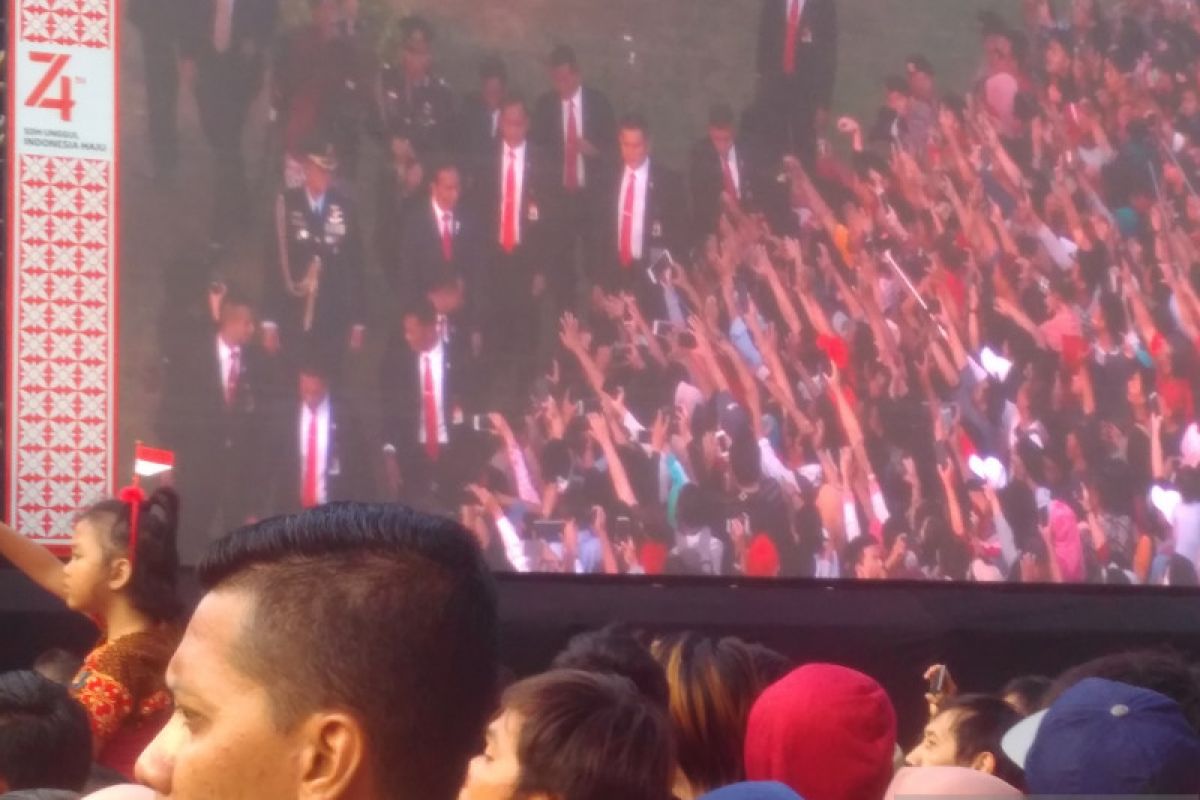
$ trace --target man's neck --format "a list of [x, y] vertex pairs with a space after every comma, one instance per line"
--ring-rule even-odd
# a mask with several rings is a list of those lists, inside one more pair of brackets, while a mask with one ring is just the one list
[[639, 172], [648, 167], [650, 160], [648, 156], [636, 166], [631, 165], [627, 163], [626, 168], [628, 172]]
[[506, 139], [505, 143], [507, 150], [515, 152], [525, 147], [527, 139], [523, 139], [513, 142]]

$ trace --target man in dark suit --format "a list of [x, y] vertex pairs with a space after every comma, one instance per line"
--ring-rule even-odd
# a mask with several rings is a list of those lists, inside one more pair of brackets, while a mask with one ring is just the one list
[[[391, 259], [391, 279], [403, 303], [410, 304], [424, 296], [432, 286], [447, 277], [458, 278], [465, 283], [467, 316], [473, 326], [478, 299], [475, 285], [479, 275], [486, 270], [486, 243], [477, 218], [462, 201], [462, 172], [454, 162], [444, 161], [432, 167], [430, 190], [426, 200], [413, 205], [403, 227], [400, 250]], [[483, 339], [476, 334], [474, 346], [477, 350]]]
[[619, 139], [622, 165], [612, 178], [597, 216], [599, 226], [597, 256], [600, 260], [594, 271], [602, 284], [611, 290], [632, 290], [641, 298], [651, 284], [646, 270], [667, 250], [679, 253], [686, 239], [686, 201], [681, 178], [651, 157], [651, 142], [648, 124], [639, 114], [628, 114], [620, 122]]
[[534, 112], [533, 137], [555, 167], [548, 180], [555, 190], [548, 221], [552, 234], [549, 257], [554, 269], [549, 278], [552, 291], [560, 307], [571, 305], [576, 293], [576, 265], [581, 251], [585, 267], [591, 263], [586, 254], [592, 249], [590, 219], [607, 173], [616, 162], [616, 123], [611, 104], [601, 92], [584, 85], [575, 53], [564, 45], [554, 50], [550, 57], [550, 72], [554, 88], [539, 99]]
[[817, 131], [823, 125], [831, 105], [836, 72], [838, 31], [836, 0], [763, 0], [758, 41], [757, 68], [759, 83], [757, 104], [767, 119], [763, 120], [770, 144], [777, 155], [792, 153], [810, 162], [815, 158]]
[[291, 513], [330, 502], [375, 498], [373, 471], [361, 420], [346, 401], [330, 391], [330, 370], [321, 356], [314, 353], [307, 356], [300, 366], [297, 382], [297, 394], [275, 414], [273, 457], [264, 467], [269, 475], [258, 495], [265, 506], [259, 514]]
[[185, 81], [193, 85], [204, 134], [215, 155], [215, 186], [211, 233], [214, 243], [225, 243], [234, 229], [249, 219], [242, 140], [249, 108], [262, 87], [266, 54], [276, 22], [278, 0], [187, 0], [181, 3], [181, 70]]
[[129, 6], [129, 18], [139, 30], [144, 72], [149, 135], [153, 168], [156, 179], [167, 181], [173, 177], [178, 164], [178, 134], [177, 115], [179, 80], [179, 41], [181, 33], [181, 0], [134, 0]]
[[195, 565], [215, 535], [245, 523], [254, 510], [254, 473], [264, 455], [263, 430], [272, 380], [269, 362], [254, 342], [255, 314], [248, 300], [230, 291], [221, 298], [216, 325], [186, 338], [175, 351], [167, 353], [165, 391], [159, 412], [158, 431], [164, 445], [177, 452], [176, 477], [181, 494], [187, 499], [178, 545], [181, 563]]
[[546, 176], [553, 170], [541, 150], [528, 140], [529, 116], [524, 101], [512, 98], [504, 104], [500, 122], [500, 140], [491, 151], [479, 178], [480, 218], [487, 222], [491, 253], [486, 270], [479, 272], [475, 285], [476, 306], [484, 331], [487, 359], [494, 367], [492, 391], [507, 397], [530, 383], [536, 354], [540, 303], [546, 292], [546, 231], [544, 215], [548, 196]]
[[456, 131], [460, 154], [467, 163], [474, 166], [489, 159], [500, 136], [500, 115], [503, 107], [508, 98], [508, 81], [507, 70], [503, 62], [498, 58], [491, 57], [483, 60], [479, 66], [479, 91], [465, 98], [462, 104]]
[[456, 448], [462, 440], [467, 420], [465, 401], [470, 376], [464, 373], [461, 349], [454, 348], [453, 339], [439, 329], [439, 315], [428, 301], [420, 301], [404, 312], [401, 331], [388, 342], [381, 366], [381, 387], [385, 470], [389, 499], [404, 498], [411, 502], [438, 505], [449, 499], [446, 494], [456, 488], [455, 478], [459, 471]]
[[362, 348], [365, 334], [365, 302], [363, 250], [357, 212], [347, 196], [333, 184], [338, 161], [330, 145], [315, 142], [309, 145], [304, 165], [304, 186], [282, 192], [277, 198], [272, 240], [273, 255], [268, 260], [267, 284], [274, 299], [269, 317], [264, 323], [264, 337], [269, 352], [277, 352], [282, 346], [293, 353], [313, 348], [332, 363], [349, 349], [356, 352]]
[[689, 175], [690, 179], [693, 243], [700, 244], [709, 236], [717, 232], [720, 219], [729, 201], [743, 208], [754, 201], [754, 185], [751, 162], [742, 142], [737, 139], [733, 110], [726, 105], [718, 105], [710, 111], [707, 137], [694, 146], [691, 154]]

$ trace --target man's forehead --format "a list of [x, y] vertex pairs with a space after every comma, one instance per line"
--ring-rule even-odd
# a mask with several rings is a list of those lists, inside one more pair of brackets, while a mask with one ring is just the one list
[[199, 675], [212, 673], [217, 670], [232, 669], [233, 648], [251, 610], [251, 598], [246, 591], [217, 589], [208, 593], [202, 598], [190, 620], [182, 640], [168, 668], [167, 679], [173, 690], [189, 687]]

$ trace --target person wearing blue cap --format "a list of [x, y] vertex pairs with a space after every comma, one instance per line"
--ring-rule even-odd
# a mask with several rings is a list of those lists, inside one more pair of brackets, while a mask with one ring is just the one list
[[1027, 789], [1032, 794], [1070, 795], [1113, 794], [1181, 795], [1194, 796], [1200, 791], [1200, 739], [1176, 702], [1157, 692], [1099, 678], [1087, 678], [1062, 694], [1049, 708], [1022, 721], [1005, 736], [1003, 746], [1006, 753], [1025, 770]]
[[799, 795], [782, 783], [774, 782], [744, 782], [724, 787], [702, 796], [699, 800], [802, 800]]

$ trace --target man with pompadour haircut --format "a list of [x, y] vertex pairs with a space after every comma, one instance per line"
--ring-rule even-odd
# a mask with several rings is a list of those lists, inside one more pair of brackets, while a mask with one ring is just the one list
[[138, 778], [171, 800], [237, 800], [241, 798], [324, 798], [346, 800], [451, 800], [458, 792], [469, 757], [477, 748], [495, 701], [497, 662], [497, 616], [494, 586], [475, 541], [458, 523], [398, 506], [342, 503], [266, 520], [235, 532], [213, 545], [197, 573], [206, 591], [167, 673], [176, 704], [175, 717], [139, 760]]

